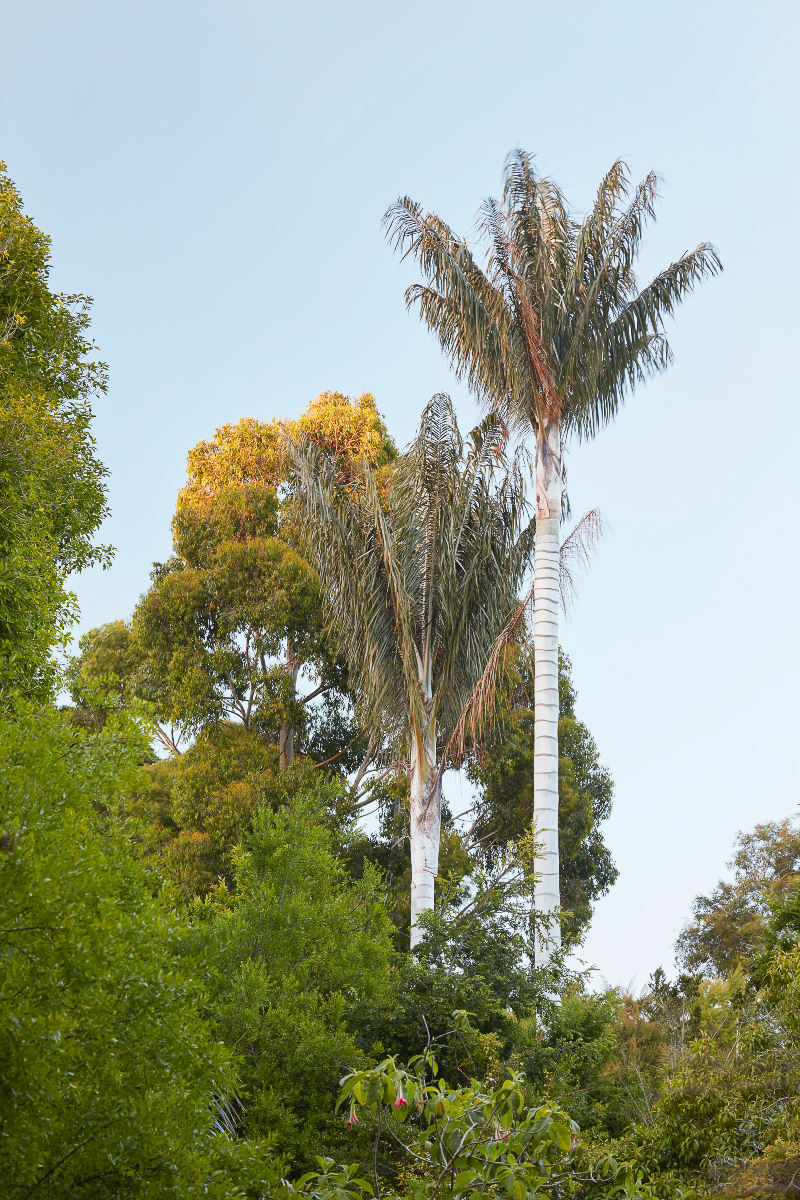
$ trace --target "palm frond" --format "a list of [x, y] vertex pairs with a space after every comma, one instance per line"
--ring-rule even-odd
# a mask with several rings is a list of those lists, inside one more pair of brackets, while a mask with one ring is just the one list
[[594, 436], [598, 429], [613, 418], [623, 401], [625, 392], [666, 367], [671, 362], [671, 352], [663, 330], [666, 317], [674, 313], [678, 305], [703, 278], [717, 274], [723, 269], [718, 253], [710, 243], [702, 243], [694, 251], [684, 254], [625, 304], [611, 321], [597, 323], [590, 336], [584, 336], [582, 348], [583, 369], [575, 383], [572, 402], [564, 425], [582, 439]]
[[[449, 762], [463, 754], [468, 742], [475, 742], [496, 728], [501, 704], [508, 697], [508, 682], [514, 679], [511, 657], [513, 651], [520, 643], [527, 627], [527, 619], [533, 615], [534, 588], [532, 583], [523, 598], [517, 603], [511, 616], [494, 642], [482, 673], [453, 726], [453, 731], [442, 755], [439, 771], [443, 772]], [[562, 544], [559, 565], [560, 592], [562, 608], [567, 611], [576, 597], [577, 576], [588, 567], [598, 542], [608, 533], [608, 526], [599, 510], [594, 509], [586, 513]]]
[[225, 1095], [214, 1093], [211, 1098], [211, 1109], [214, 1114], [213, 1125], [214, 1131], [230, 1141], [235, 1141], [238, 1136], [238, 1129], [242, 1119], [244, 1107], [237, 1093], [233, 1091]]
[[411, 618], [409, 602], [393, 552], [392, 536], [380, 507], [369, 467], [365, 464], [360, 488], [344, 487], [331, 460], [302, 433], [296, 439], [286, 438], [285, 447], [297, 479], [296, 500], [305, 533], [307, 554], [320, 577], [326, 610], [348, 664], [365, 720], [377, 728], [397, 733], [404, 729], [408, 715], [407, 697], [409, 676], [416, 677], [415, 655], [410, 640]]
[[577, 594], [577, 579], [580, 573], [587, 570], [598, 543], [608, 533], [608, 526], [599, 509], [594, 509], [587, 512], [561, 544], [559, 563], [559, 583], [561, 607], [566, 616], [570, 610]]
[[564, 378], [569, 378], [578, 365], [587, 331], [604, 328], [625, 302], [635, 294], [636, 282], [633, 267], [647, 219], [654, 218], [658, 179], [652, 171], [637, 187], [631, 204], [621, 213], [616, 208], [618, 200], [627, 195], [628, 172], [625, 164], [617, 160], [601, 186], [594, 209], [581, 223], [576, 244], [576, 254], [565, 289], [564, 308], [571, 316], [570, 352], [563, 364]]
[[412, 285], [406, 292], [407, 307], [417, 305], [421, 318], [435, 334], [457, 377], [466, 381], [482, 403], [492, 405], [513, 383], [509, 372], [506, 329], [508, 318], [504, 299], [477, 264], [465, 241], [459, 238], [435, 216], [422, 214], [421, 207], [405, 196], [388, 209], [383, 219], [389, 241], [403, 255], [414, 254], [428, 285]]
[[502, 682], [509, 672], [509, 654], [519, 642], [521, 633], [525, 629], [527, 616], [532, 614], [534, 592], [532, 584], [527, 594], [517, 605], [514, 612], [495, 641], [482, 674], [464, 706], [442, 755], [439, 768], [440, 775], [455, 757], [460, 757], [464, 752], [468, 741], [476, 742], [481, 735], [491, 731], [497, 723], [497, 704], [504, 691]]
[[475, 289], [469, 306], [465, 308], [459, 295], [444, 295], [432, 287], [416, 284], [406, 290], [406, 301], [409, 308], [416, 305], [421, 319], [435, 335], [457, 378], [466, 382], [480, 404], [486, 407], [502, 403], [507, 411], [515, 413], [521, 404], [512, 402], [515, 383], [509, 316], [507, 310], [490, 291], [491, 286], [487, 281], [484, 289]]

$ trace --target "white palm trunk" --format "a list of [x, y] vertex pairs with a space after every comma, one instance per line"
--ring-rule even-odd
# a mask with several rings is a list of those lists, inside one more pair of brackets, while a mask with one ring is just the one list
[[441, 814], [441, 783], [436, 778], [436, 723], [432, 720], [424, 731], [421, 743], [416, 735], [412, 736], [410, 770], [410, 841], [412, 873], [411, 892], [411, 949], [422, 940], [424, 933], [418, 923], [419, 915], [434, 908], [434, 879], [438, 872]]
[[[558, 814], [559, 810], [558, 781], [558, 724], [559, 706], [558, 683], [558, 628], [560, 529], [562, 478], [559, 427], [554, 422], [547, 423], [537, 438], [536, 473], [536, 528], [534, 574], [534, 701], [534, 822], [541, 856], [538, 860], [534, 899], [535, 910], [545, 915], [554, 913], [560, 905]], [[537, 940], [536, 957], [539, 964], [546, 963], [554, 949], [560, 946], [560, 923], [554, 919], [549, 929], [541, 932]]]

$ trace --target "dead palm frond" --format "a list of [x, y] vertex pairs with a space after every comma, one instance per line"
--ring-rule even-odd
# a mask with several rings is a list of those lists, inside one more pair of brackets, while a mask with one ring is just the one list
[[577, 591], [577, 580], [580, 574], [587, 570], [598, 543], [608, 533], [608, 527], [599, 509], [592, 509], [581, 519], [561, 544], [559, 563], [559, 587], [562, 613], [568, 614], [573, 606]]

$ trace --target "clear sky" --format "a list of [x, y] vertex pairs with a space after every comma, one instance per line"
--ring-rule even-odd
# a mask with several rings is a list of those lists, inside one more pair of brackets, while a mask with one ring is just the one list
[[562, 640], [573, 660], [579, 705], [617, 782], [616, 807], [605, 832], [622, 874], [598, 909], [585, 954], [611, 982], [644, 981], [656, 965], [672, 966], [672, 943], [694, 896], [720, 877], [737, 829], [794, 813], [798, 802], [797, 718], [800, 669], [797, 300], [798, 103], [800, 8], [791, 2], [592, 0], [404, 3], [217, 0], [4, 0], [0, 10], [0, 150], [34, 220], [54, 238], [54, 285], [94, 296], [94, 336], [110, 368], [110, 388], [95, 421], [99, 454], [109, 468], [112, 515], [102, 536], [118, 548], [114, 566], [78, 579], [83, 628], [130, 614], [153, 563], [170, 553], [169, 521], [191, 444], [241, 415], [295, 417], [320, 390], [373, 391], [398, 442], [409, 439], [424, 401], [436, 390], [452, 390], [468, 423], [471, 405], [418, 320], [404, 311], [403, 288], [414, 276], [384, 245], [379, 217], [404, 192], [466, 233], [483, 198], [497, 192], [505, 154], [521, 144], [583, 209], [610, 163], [622, 155], [637, 179], [654, 167], [662, 176], [660, 218], [642, 254], [645, 275], [705, 238], [718, 245], [726, 270], [685, 304], [670, 332], [676, 362], [668, 375], [635, 394], [614, 425], [567, 460], [573, 510], [600, 506], [611, 528]]

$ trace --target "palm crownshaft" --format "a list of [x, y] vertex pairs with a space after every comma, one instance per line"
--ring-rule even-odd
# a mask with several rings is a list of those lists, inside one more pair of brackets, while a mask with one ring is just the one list
[[627, 392], [672, 361], [663, 323], [699, 280], [722, 269], [715, 249], [705, 242], [682, 256], [640, 290], [633, 268], [647, 220], [653, 217], [657, 179], [652, 173], [629, 195], [627, 166], [618, 160], [602, 181], [593, 208], [581, 222], [573, 217], [558, 186], [535, 172], [529, 155], [519, 149], [506, 159], [502, 202], [486, 201], [481, 210], [478, 232], [488, 260], [482, 269], [468, 245], [441, 220], [406, 197], [390, 207], [384, 219], [392, 244], [416, 259], [428, 283], [410, 286], [405, 297], [436, 335], [458, 378], [466, 380], [477, 399], [519, 430], [534, 437], [537, 535], [534, 575], [535, 743], [534, 815], [543, 849], [543, 865], [535, 896], [536, 907], [547, 914], [558, 907], [558, 830], [557, 667], [558, 633], [557, 572], [563, 490], [562, 440], [572, 434], [580, 439], [591, 437], [616, 414]]
[[365, 462], [357, 479], [344, 480], [326, 455], [304, 437], [287, 444], [299, 485], [296, 492], [310, 557], [319, 574], [328, 613], [346, 660], [361, 719], [377, 738], [408, 756], [411, 799], [410, 826], [412, 865], [412, 945], [420, 940], [419, 914], [433, 907], [433, 881], [438, 869], [441, 799], [437, 762], [439, 742], [451, 734], [485, 665], [493, 643], [514, 609], [517, 589], [525, 568], [523, 483], [517, 468], [504, 463], [502, 423], [491, 417], [472, 436], [472, 445], [465, 451], [449, 399], [439, 394], [426, 406], [416, 439], [393, 468], [387, 497], [382, 499], [375, 476]]

